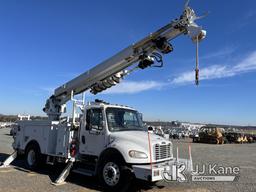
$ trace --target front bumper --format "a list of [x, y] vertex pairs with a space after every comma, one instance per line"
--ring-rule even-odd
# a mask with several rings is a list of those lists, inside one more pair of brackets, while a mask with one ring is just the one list
[[163, 175], [164, 172], [167, 171], [169, 172], [172, 168], [170, 167], [178, 165], [183, 164], [186, 166], [186, 172], [191, 173], [193, 168], [192, 167], [192, 161], [189, 159], [178, 159], [178, 161], [175, 159], [170, 159], [172, 160], [164, 161], [166, 162], [157, 163], [150, 165], [151, 164], [136, 165], [132, 165], [133, 171], [137, 179], [145, 180], [150, 182], [154, 182], [164, 180]]

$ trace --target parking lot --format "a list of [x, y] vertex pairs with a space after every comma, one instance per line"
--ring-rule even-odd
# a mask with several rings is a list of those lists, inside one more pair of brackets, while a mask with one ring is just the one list
[[[193, 143], [189, 139], [185, 140], [174, 140], [174, 154], [176, 154], [176, 146], [179, 146], [180, 157], [188, 158], [188, 146], [191, 144], [194, 167], [195, 165], [214, 164], [225, 166], [238, 166], [240, 169], [239, 177], [237, 181], [231, 182], [192, 182], [191, 180], [181, 183], [172, 181], [168, 183], [164, 182], [157, 183], [157, 186], [152, 187], [142, 182], [137, 181], [134, 183], [133, 190], [150, 191], [198, 191], [202, 192], [207, 191], [256, 191], [256, 181], [255, 183], [256, 175], [256, 143], [252, 144], [232, 144], [218, 145]], [[103, 191], [95, 178], [83, 176], [77, 174], [71, 173], [67, 180], [66, 184], [58, 186], [51, 185], [51, 182], [57, 177], [61, 170], [61, 167], [44, 166], [37, 172], [32, 172], [25, 169], [24, 161], [21, 159], [16, 159], [10, 168], [0, 169], [0, 191], [6, 191], [10, 192], [17, 191], [38, 191], [36, 192], [45, 191], [73, 191], [71, 192], [80, 191]], [[12, 151], [11, 145], [12, 141], [12, 137], [9, 135], [10, 129], [4, 128], [0, 130], [0, 161], [3, 161]]]

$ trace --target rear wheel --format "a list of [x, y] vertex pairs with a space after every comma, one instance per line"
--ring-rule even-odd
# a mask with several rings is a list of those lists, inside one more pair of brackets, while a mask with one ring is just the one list
[[26, 167], [29, 169], [33, 170], [37, 169], [41, 162], [42, 156], [40, 150], [40, 149], [37, 145], [33, 144], [31, 144], [27, 147], [26, 152]]

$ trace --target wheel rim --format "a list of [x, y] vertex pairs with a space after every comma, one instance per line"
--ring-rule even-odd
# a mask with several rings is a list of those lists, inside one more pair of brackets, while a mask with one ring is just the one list
[[27, 160], [29, 166], [33, 166], [35, 164], [36, 160], [36, 154], [34, 150], [30, 150], [28, 153]]
[[120, 170], [117, 164], [116, 164], [112, 162], [109, 162], [104, 166], [103, 171], [103, 177], [106, 184], [110, 186], [114, 186], [117, 185], [120, 179]]

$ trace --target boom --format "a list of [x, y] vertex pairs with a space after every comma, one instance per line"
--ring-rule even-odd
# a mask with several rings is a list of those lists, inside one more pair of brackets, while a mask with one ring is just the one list
[[[136, 69], [144, 69], [151, 66], [162, 67], [162, 55], [171, 52], [173, 48], [169, 41], [182, 34], [188, 34], [191, 38], [193, 42], [198, 42], [205, 38], [207, 32], [201, 29], [203, 28], [199, 26], [194, 21], [200, 17], [197, 17], [193, 9], [186, 4], [183, 13], [179, 19], [175, 19], [165, 26], [134, 44], [129, 46], [118, 53], [77, 77], [54, 90], [54, 94], [47, 100], [44, 110], [51, 120], [58, 120], [64, 109], [66, 102], [70, 100], [73, 96], [89, 90], [91, 93], [96, 94], [119, 83], [122, 78]], [[155, 63], [160, 63], [160, 65], [152, 65]]]

